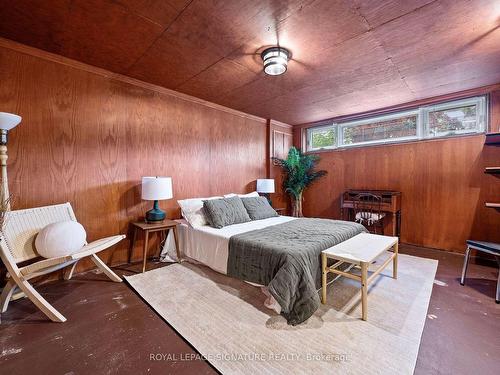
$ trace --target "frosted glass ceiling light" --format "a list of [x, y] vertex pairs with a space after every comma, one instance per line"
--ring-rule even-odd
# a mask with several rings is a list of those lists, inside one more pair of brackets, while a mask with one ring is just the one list
[[263, 61], [264, 67], [264, 72], [269, 75], [275, 76], [276, 75], [280, 75], [286, 72], [287, 68], [288, 61], [290, 57], [289, 51], [284, 48], [280, 47], [272, 47], [266, 49], [261, 53], [261, 57]]

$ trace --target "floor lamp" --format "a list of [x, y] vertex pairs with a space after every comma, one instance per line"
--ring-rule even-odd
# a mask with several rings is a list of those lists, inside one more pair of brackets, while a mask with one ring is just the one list
[[[8, 184], [7, 171], [7, 149], [8, 131], [14, 128], [20, 123], [22, 118], [20, 116], [10, 113], [0, 112], [0, 160], [1, 176], [0, 199], [2, 199], [2, 205], [6, 200], [6, 208], [8, 212], [10, 209], [10, 196]], [[17, 292], [10, 298], [13, 300], [18, 299], [24, 296], [24, 292]], [[0, 288], [0, 292], [4, 289]]]
[[0, 156], [1, 178], [1, 199], [7, 200], [7, 209], [10, 210], [10, 202], [9, 198], [10, 196], [8, 184], [7, 169], [7, 148], [8, 132], [15, 127], [21, 122], [22, 118], [15, 114], [0, 112]]

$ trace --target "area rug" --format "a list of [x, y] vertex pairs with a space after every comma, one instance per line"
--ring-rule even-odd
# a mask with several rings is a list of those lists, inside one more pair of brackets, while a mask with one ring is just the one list
[[[284, 318], [263, 306], [266, 298], [259, 288], [217, 273], [206, 267], [187, 263], [175, 264], [126, 278], [130, 286], [162, 317], [207, 360], [223, 374], [287, 374], [318, 373], [341, 374], [412, 374], [414, 370], [438, 261], [405, 255], [399, 255], [398, 280], [391, 279], [392, 269], [389, 265], [370, 286], [368, 294], [368, 320], [362, 322], [359, 283], [343, 277], [333, 282], [328, 289], [327, 304], [322, 306], [308, 321], [297, 326], [288, 326]], [[157, 358], [173, 358], [167, 353], [153, 353]]]

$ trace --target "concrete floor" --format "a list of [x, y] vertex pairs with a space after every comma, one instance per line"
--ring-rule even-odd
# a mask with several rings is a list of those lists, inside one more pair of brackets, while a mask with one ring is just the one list
[[[75, 277], [72, 281], [53, 282], [42, 285], [36, 288], [69, 320], [64, 324], [50, 323], [27, 298], [12, 302], [7, 313], [3, 314], [0, 329], [0, 374], [210, 374], [216, 373], [209, 364], [199, 359], [190, 360], [189, 355], [197, 353], [175, 331], [152, 311], [126, 284], [109, 282], [100, 274], [90, 272]], [[440, 260], [419, 353], [415, 374], [475, 374], [479, 375], [498, 374], [500, 367], [500, 305], [495, 304], [494, 297], [498, 269], [494, 267], [471, 264], [466, 287], [459, 286], [459, 278], [463, 257], [459, 255], [402, 244], [400, 252]], [[129, 274], [140, 269], [139, 264], [114, 269], [121, 274]], [[161, 353], [167, 355], [166, 360], [155, 361], [150, 359], [150, 354]], [[149, 267], [159, 266], [150, 262]]]

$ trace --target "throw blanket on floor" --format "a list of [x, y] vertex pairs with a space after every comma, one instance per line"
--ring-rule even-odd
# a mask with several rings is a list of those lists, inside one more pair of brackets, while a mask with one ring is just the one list
[[301, 218], [292, 221], [232, 236], [229, 241], [229, 253], [227, 269], [227, 274], [232, 277], [251, 282], [267, 285], [270, 292], [281, 307], [281, 313], [287, 320], [288, 324], [296, 325], [308, 319], [319, 307], [320, 302], [317, 290], [321, 284], [321, 278], [320, 253], [324, 250], [367, 230], [363, 226], [357, 223], [325, 219], [307, 218]]

